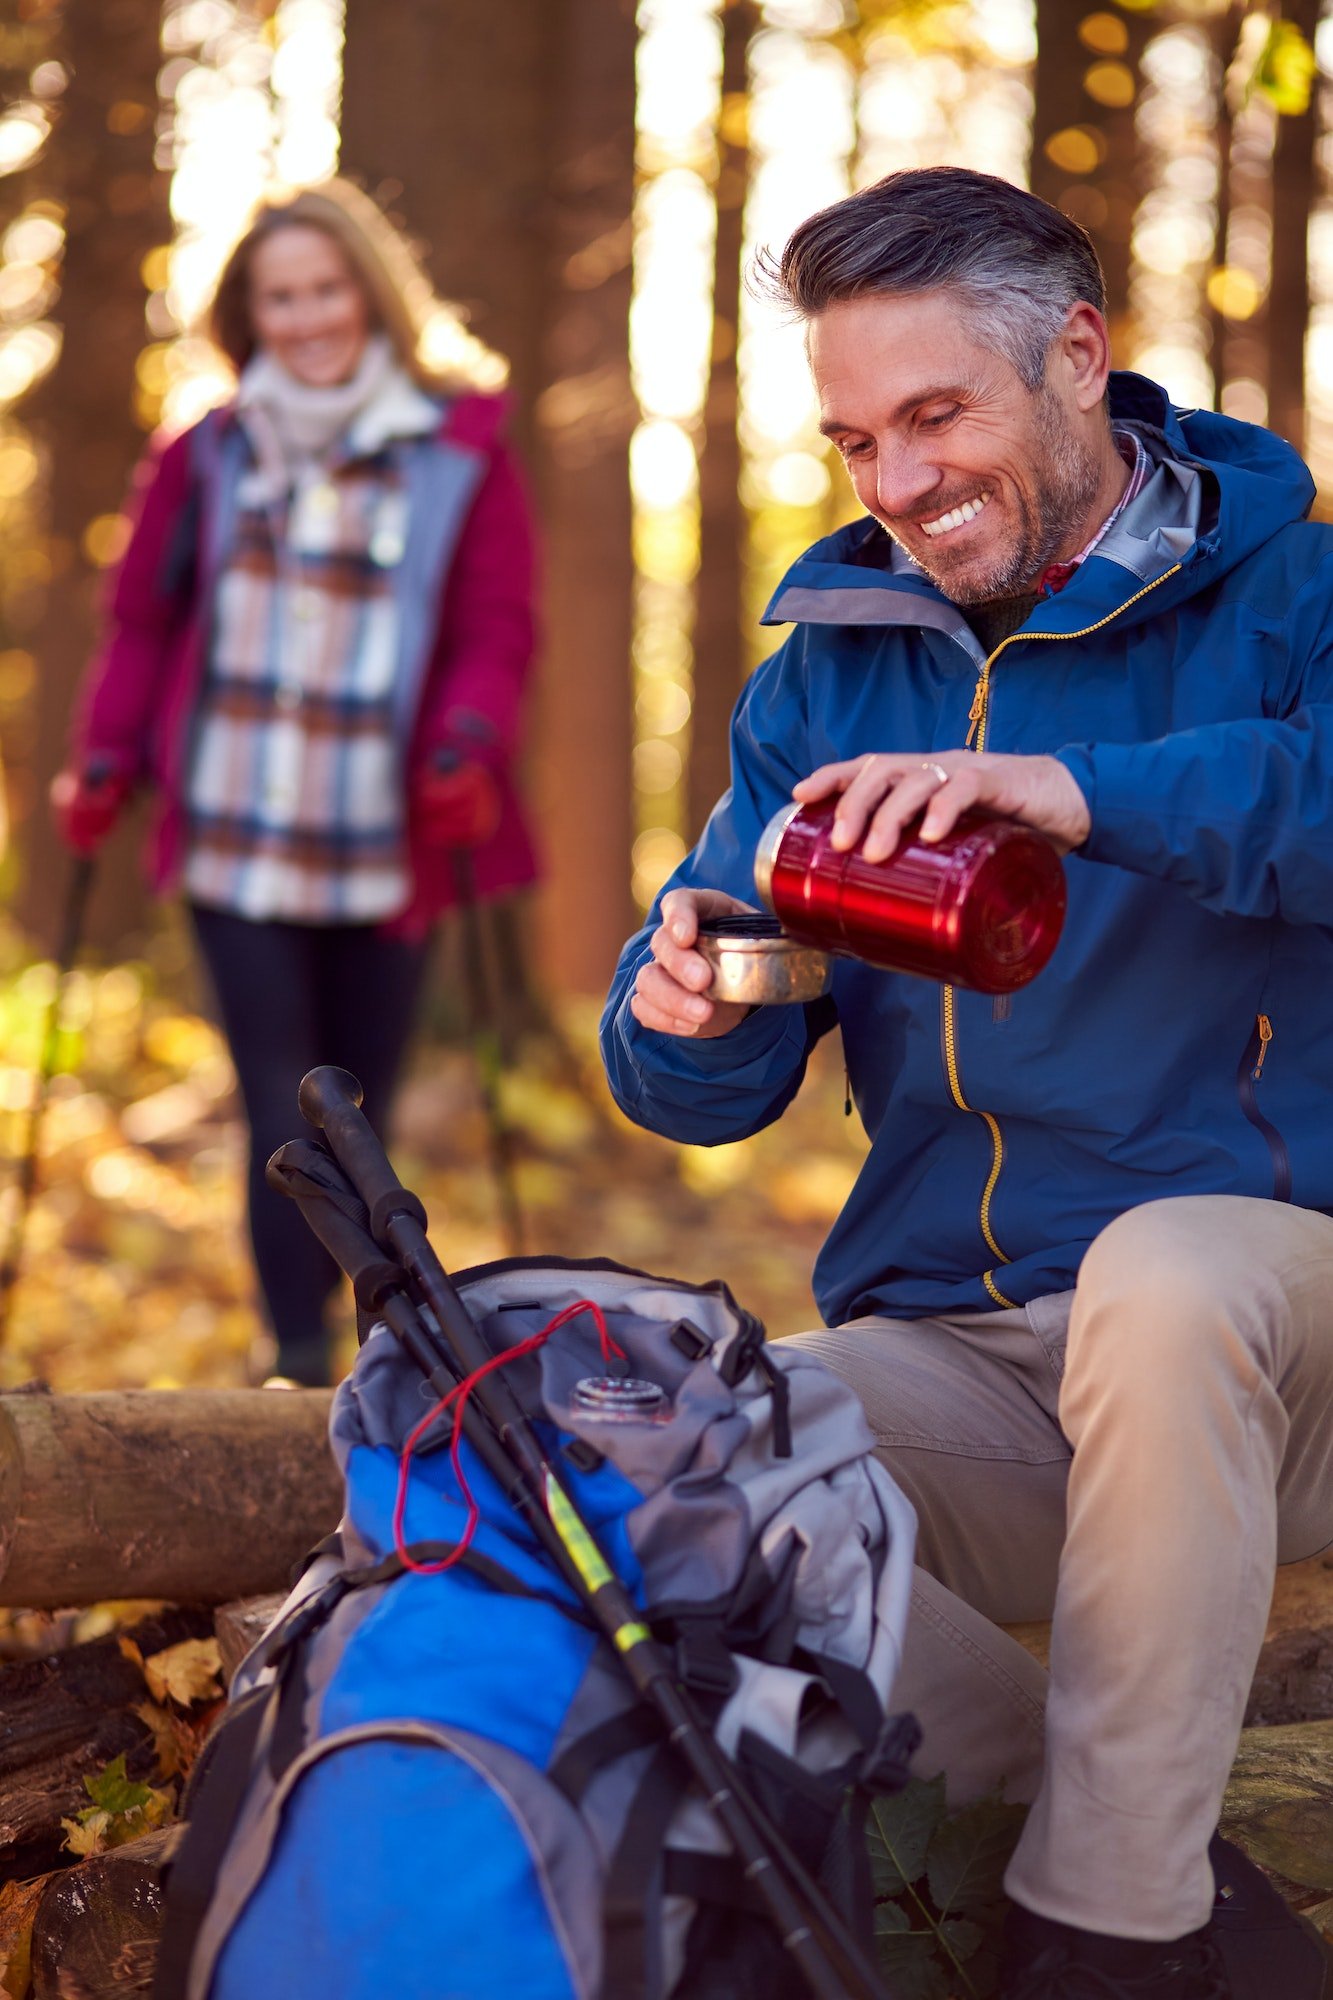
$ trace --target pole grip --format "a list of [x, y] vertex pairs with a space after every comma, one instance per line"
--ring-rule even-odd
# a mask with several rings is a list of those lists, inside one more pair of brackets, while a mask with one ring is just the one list
[[323, 1064], [307, 1073], [298, 1090], [298, 1106], [308, 1122], [324, 1132], [328, 1146], [367, 1209], [369, 1232], [383, 1248], [391, 1248], [386, 1239], [389, 1222], [397, 1215], [407, 1215], [425, 1232], [426, 1212], [418, 1197], [403, 1187], [361, 1108], [363, 1093], [359, 1082], [349, 1071]]
[[353, 1206], [337, 1168], [316, 1141], [300, 1139], [278, 1148], [266, 1163], [265, 1178], [270, 1188], [297, 1201], [304, 1220], [352, 1282], [358, 1305], [372, 1315], [380, 1312], [391, 1295], [405, 1290], [406, 1275], [400, 1265], [386, 1256], [366, 1226], [365, 1216], [349, 1212]]

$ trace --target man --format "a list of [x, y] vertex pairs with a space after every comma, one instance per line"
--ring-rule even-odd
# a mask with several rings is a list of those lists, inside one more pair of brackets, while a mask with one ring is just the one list
[[[733, 786], [621, 963], [603, 1024], [604, 1055], [619, 1103], [638, 1122], [692, 1144], [740, 1139], [782, 1113], [817, 1038], [837, 1023], [871, 1152], [815, 1267], [825, 1331], [802, 1337], [860, 1392], [884, 1462], [917, 1506], [922, 1570], [900, 1689], [926, 1730], [919, 1767], [946, 1770], [955, 1799], [1004, 1781], [1033, 1807], [1011, 1868], [1005, 1992], [1015, 2000], [1312, 2000], [1333, 1990], [1324, 1948], [1214, 1830], [1268, 1613], [1275, 1560], [1304, 1559], [1333, 1540], [1333, 1040], [1326, 1017], [1333, 980], [1333, 533], [1303, 522], [1314, 486], [1294, 452], [1265, 431], [1171, 405], [1152, 382], [1110, 373], [1101, 273], [1083, 232], [1036, 198], [985, 175], [941, 169], [895, 175], [801, 225], [772, 276], [804, 323], [823, 419], [868, 516], [819, 544], [789, 572], [768, 615], [797, 629], [749, 682], [733, 722]], [[838, 960], [830, 1000], [758, 1011], [708, 1001], [699, 920], [753, 905], [752, 860], [762, 827], [785, 802], [837, 796], [837, 842], [885, 858], [915, 817], [931, 839], [975, 805], [1043, 829], [1068, 856], [1069, 916], [1053, 961], [1031, 986], [1002, 1002]], [[995, 1622], [1054, 1617], [1050, 1682]]]

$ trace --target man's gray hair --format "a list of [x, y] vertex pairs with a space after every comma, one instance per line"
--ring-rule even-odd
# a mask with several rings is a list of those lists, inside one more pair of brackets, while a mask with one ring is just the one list
[[1041, 386], [1050, 345], [1063, 329], [1070, 308], [1081, 301], [1105, 311], [1105, 284], [1097, 255], [1086, 232], [1050, 204], [1000, 178], [961, 168], [938, 167], [895, 173], [812, 216], [798, 226], [777, 259], [762, 251], [755, 261], [758, 287], [808, 321], [836, 303], [868, 296], [947, 290], [955, 295], [986, 341], [1004, 353], [1030, 391]]

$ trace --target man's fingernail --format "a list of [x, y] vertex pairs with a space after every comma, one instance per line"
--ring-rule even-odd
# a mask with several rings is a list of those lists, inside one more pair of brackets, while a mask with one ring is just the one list
[[920, 838], [926, 842], [934, 842], [940, 838], [943, 830], [941, 826], [927, 818], [922, 824], [920, 831]]
[[689, 999], [685, 1002], [684, 1011], [691, 1019], [701, 1021], [705, 1018], [708, 1012], [708, 1003], [701, 998], [695, 997]]
[[689, 941], [690, 934], [687, 922], [682, 918], [673, 919], [670, 925], [671, 934], [677, 942], [684, 943]]

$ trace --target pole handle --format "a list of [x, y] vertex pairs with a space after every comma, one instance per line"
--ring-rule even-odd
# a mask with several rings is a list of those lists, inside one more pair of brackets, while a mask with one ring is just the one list
[[337, 1168], [316, 1141], [301, 1139], [282, 1145], [268, 1160], [264, 1177], [270, 1188], [296, 1201], [308, 1226], [352, 1282], [358, 1305], [371, 1315], [380, 1313], [391, 1294], [404, 1290], [405, 1275], [400, 1265], [386, 1256], [368, 1229], [363, 1208], [358, 1216]]
[[370, 1233], [385, 1250], [393, 1248], [386, 1240], [389, 1222], [397, 1215], [407, 1215], [425, 1232], [427, 1212], [417, 1196], [404, 1188], [362, 1111], [363, 1093], [359, 1081], [349, 1072], [329, 1064], [308, 1071], [298, 1090], [298, 1106], [306, 1120], [326, 1134], [329, 1147], [366, 1207]]

